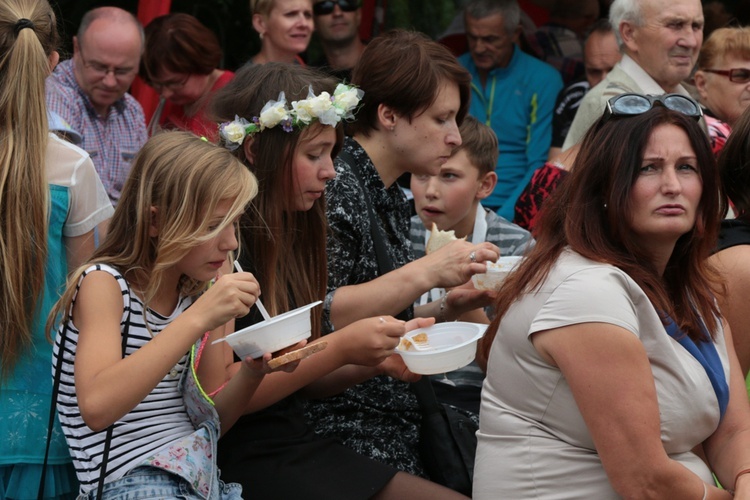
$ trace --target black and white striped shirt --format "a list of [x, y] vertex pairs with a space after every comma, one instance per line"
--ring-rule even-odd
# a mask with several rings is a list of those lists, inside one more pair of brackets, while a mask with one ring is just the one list
[[[156, 451], [172, 442], [193, 432], [194, 428], [188, 417], [183, 399], [178, 387], [181, 374], [187, 367], [187, 354], [178, 363], [161, 381], [144, 400], [114, 424], [106, 470], [106, 483], [121, 478], [130, 470]], [[59, 326], [53, 352], [53, 372], [56, 365], [62, 337], [65, 336], [60, 387], [57, 399], [57, 407], [60, 420], [83, 492], [93, 489], [99, 478], [106, 431], [95, 432], [88, 428], [82, 419], [76, 395], [74, 375], [74, 361], [79, 331], [70, 319], [66, 324]], [[140, 299], [132, 293], [120, 272], [110, 266], [99, 264], [87, 268], [78, 284], [90, 273], [97, 271], [108, 272], [116, 278], [122, 291], [124, 307], [120, 330], [128, 328], [127, 335], [126, 357], [144, 345], [167, 326], [192, 303], [189, 297], [182, 297], [173, 312], [165, 317], [149, 309], [146, 317], [151, 333], [147, 330], [144, 321], [144, 307]]]

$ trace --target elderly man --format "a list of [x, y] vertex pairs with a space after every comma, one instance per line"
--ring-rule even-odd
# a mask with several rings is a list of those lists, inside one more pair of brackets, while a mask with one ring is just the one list
[[49, 110], [56, 113], [82, 135], [81, 147], [89, 153], [113, 204], [117, 203], [130, 167], [131, 160], [147, 139], [146, 125], [142, 107], [133, 97], [126, 93], [137, 73], [143, 48], [143, 30], [137, 19], [126, 11], [113, 7], [102, 7], [87, 12], [82, 19], [78, 33], [73, 39], [74, 54], [71, 60], [60, 63], [47, 80], [47, 102]]
[[470, 0], [465, 8], [465, 31], [470, 51], [458, 59], [472, 76], [472, 93], [470, 114], [493, 129], [498, 137], [500, 155], [496, 167], [498, 181], [494, 190], [484, 204], [508, 220], [512, 220], [516, 200], [536, 169], [544, 164], [550, 147], [552, 114], [556, 97], [562, 86], [562, 79], [556, 69], [521, 51], [516, 44], [520, 34], [520, 9], [516, 0]]
[[584, 97], [563, 146], [563, 151], [579, 143], [588, 129], [602, 114], [609, 98], [624, 93], [635, 93], [659, 95], [667, 93], [678, 93], [689, 95], [680, 82], [688, 78], [695, 64], [702, 44], [704, 19], [701, 0], [615, 0], [610, 7], [610, 21], [615, 30], [623, 57], [605, 79]]
[[366, 47], [359, 37], [359, 29], [362, 15], [360, 5], [360, 0], [323, 0], [313, 3], [313, 16], [317, 36], [321, 43], [326, 59], [319, 65], [338, 78], [347, 81], [351, 80], [351, 72]]

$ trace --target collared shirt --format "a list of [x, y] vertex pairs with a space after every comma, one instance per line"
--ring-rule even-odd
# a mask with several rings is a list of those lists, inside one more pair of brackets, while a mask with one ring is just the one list
[[88, 152], [113, 205], [118, 201], [133, 158], [147, 140], [147, 132], [144, 114], [141, 105], [131, 95], [127, 93], [110, 107], [106, 116], [99, 117], [89, 97], [78, 84], [74, 76], [73, 59], [60, 63], [46, 81], [46, 98], [48, 109], [58, 114], [74, 129], [81, 133], [83, 139], [80, 147]]
[[[656, 95], [662, 95], [667, 92], [635, 61], [626, 54], [614, 67], [604, 80], [590, 90], [582, 100], [564, 143], [563, 151], [580, 142], [587, 131], [603, 114], [608, 100], [612, 97], [625, 93], [634, 93]], [[689, 92], [679, 83], [673, 92], [689, 96]], [[701, 124], [705, 131], [705, 120], [701, 120]]]

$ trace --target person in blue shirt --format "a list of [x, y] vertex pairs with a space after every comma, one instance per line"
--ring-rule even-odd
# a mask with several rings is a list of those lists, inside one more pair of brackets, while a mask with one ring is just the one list
[[458, 58], [472, 75], [472, 95], [469, 113], [493, 129], [498, 137], [500, 153], [496, 168], [498, 179], [496, 187], [484, 204], [507, 219], [512, 221], [515, 202], [536, 169], [545, 163], [551, 142], [552, 116], [556, 97], [563, 85], [559, 72], [553, 67], [521, 51], [516, 44], [521, 33], [520, 20], [520, 8], [516, 0], [472, 0], [465, 6], [465, 29], [469, 51]]

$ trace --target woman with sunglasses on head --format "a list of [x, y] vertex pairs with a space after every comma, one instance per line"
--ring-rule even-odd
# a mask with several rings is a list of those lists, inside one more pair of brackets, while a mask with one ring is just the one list
[[[697, 119], [701, 114], [697, 103], [684, 96], [639, 97], [630, 93], [610, 99], [607, 113], [586, 133], [573, 170], [543, 207], [534, 249], [505, 282], [498, 295], [497, 314], [479, 348], [488, 368], [483, 390], [474, 487], [475, 498], [672, 498], [717, 499], [750, 494], [750, 408], [728, 326], [721, 320], [714, 296], [719, 277], [706, 260], [717, 239], [721, 191], [713, 154]], [[716, 488], [712, 472], [725, 489]]]
[[261, 50], [251, 58], [251, 63], [260, 64], [268, 62], [279, 62], [305, 64], [300, 55], [307, 50], [314, 28], [312, 14], [312, 0], [250, 0], [253, 27], [259, 35], [261, 43]]
[[750, 104], [750, 27], [726, 27], [714, 30], [703, 44], [697, 62], [697, 70], [694, 76], [694, 82], [700, 96], [701, 103], [704, 107], [709, 134], [715, 155], [720, 152], [736, 122], [742, 113]]
[[173, 13], [155, 18], [145, 28], [145, 49], [141, 62], [141, 75], [161, 96], [159, 105], [149, 124], [149, 130], [151, 135], [161, 128], [186, 130], [214, 141], [218, 138], [216, 124], [205, 117], [205, 112], [210, 97], [232, 79], [233, 72], [219, 69], [222, 57], [222, 52], [216, 35], [193, 16], [183, 13]]

